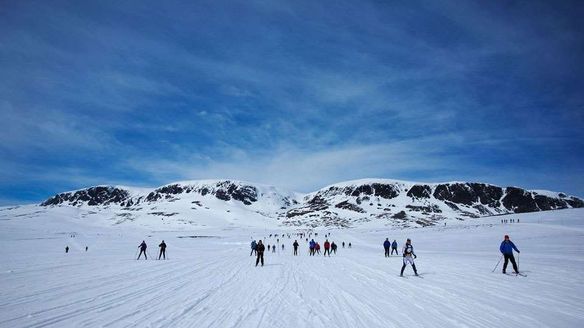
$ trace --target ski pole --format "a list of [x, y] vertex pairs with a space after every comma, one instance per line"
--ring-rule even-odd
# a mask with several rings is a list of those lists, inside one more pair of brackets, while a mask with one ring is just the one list
[[498, 261], [496, 265], [492, 271], [493, 273], [495, 271], [501, 261], [503, 257], [504, 256], [501, 256]]
[[138, 254], [138, 248], [135, 253], [134, 259], [136, 259], [136, 258]]

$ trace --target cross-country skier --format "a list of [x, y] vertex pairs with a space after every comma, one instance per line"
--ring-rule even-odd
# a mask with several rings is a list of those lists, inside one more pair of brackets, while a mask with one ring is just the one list
[[68, 253], [69, 249], [69, 248], [67, 245], [65, 249], [66, 253]]
[[297, 256], [297, 252], [299, 245], [296, 239], [295, 242], [293, 244], [293, 248], [294, 250], [293, 255], [296, 256]]
[[319, 243], [317, 242], [316, 241], [315, 249], [318, 255], [319, 254], [320, 256], [320, 248], [321, 248]]
[[264, 264], [264, 259], [263, 254], [264, 256], [265, 247], [262, 242], [263, 241], [259, 240], [256, 248], [257, 252], [256, 266], [256, 268], [259, 263], [261, 260], [261, 266], [265, 265]]
[[141, 244], [138, 247], [140, 248], [140, 252], [139, 255], [137, 259], [139, 260], [139, 259], [142, 254], [143, 253], [145, 257], [146, 261], [147, 260], [147, 256], [146, 252], [147, 246], [144, 240], [143, 240]]
[[334, 243], [334, 240], [331, 244], [331, 249], [336, 255], [337, 246], [338, 245]]
[[500, 248], [500, 252], [503, 254], [504, 258], [503, 270], [502, 271], [505, 275], [508, 262], [509, 261], [511, 261], [514, 270], [517, 275], [518, 273], [518, 268], [514, 258], [513, 251], [514, 249], [517, 253], [521, 253], [520, 252], [517, 248], [512, 241], [510, 241], [509, 237], [510, 236], [506, 235], [504, 237], [504, 241], [501, 243]]
[[86, 253], [88, 250], [88, 246], [86, 246], [85, 249]]
[[395, 239], [392, 243], [392, 247], [391, 254], [392, 256], [395, 249], [396, 255], [399, 255], [398, 250], [398, 244]]
[[331, 246], [329, 241], [327, 240], [329, 239], [326, 239], [324, 245], [324, 254], [322, 255], [326, 256], [328, 252], [328, 256], [330, 257], [330, 246]]
[[272, 252], [275, 253], [276, 251], [276, 245], [273, 245], [272, 248]]
[[255, 252], [257, 256], [257, 245], [256, 240], [253, 240], [250, 245], [251, 249], [250, 255], [251, 257], [254, 252]]
[[391, 244], [388, 239], [387, 237], [383, 244], [385, 252], [385, 257], [389, 257], [390, 255], [390, 248]]
[[310, 250], [309, 254], [310, 256], [314, 256], [315, 252], [315, 248], [316, 244], [314, 241], [314, 239], [312, 239], [309, 243], [309, 250]]
[[408, 238], [403, 248], [403, 267], [402, 265], [400, 276], [402, 276], [407, 264], [411, 264], [413, 269], [416, 276], [418, 276], [417, 270], [413, 260], [417, 257], [414, 252], [413, 246], [411, 244], [411, 240]]
[[166, 254], [165, 256], [166, 250], [166, 245], [163, 239], [160, 245], [159, 243], [159, 245], [160, 251], [158, 260], [160, 260], [160, 259], [162, 255], [165, 260], [166, 258]]
[[342, 247], [345, 248], [345, 242], [343, 241], [342, 243]]

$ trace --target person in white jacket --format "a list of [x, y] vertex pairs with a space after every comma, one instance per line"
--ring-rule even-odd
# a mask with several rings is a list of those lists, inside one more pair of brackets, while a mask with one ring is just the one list
[[411, 240], [408, 238], [403, 248], [403, 267], [402, 265], [400, 276], [403, 276], [403, 273], [408, 263], [411, 264], [412, 267], [416, 276], [418, 276], [417, 270], [414, 261], [414, 259], [418, 257], [415, 255], [413, 247], [411, 244]]

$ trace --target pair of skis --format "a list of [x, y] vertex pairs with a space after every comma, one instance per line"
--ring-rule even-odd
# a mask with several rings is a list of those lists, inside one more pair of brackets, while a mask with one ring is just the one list
[[517, 272], [519, 273], [504, 273], [507, 275], [514, 276], [518, 276], [527, 277], [527, 275], [521, 272]]

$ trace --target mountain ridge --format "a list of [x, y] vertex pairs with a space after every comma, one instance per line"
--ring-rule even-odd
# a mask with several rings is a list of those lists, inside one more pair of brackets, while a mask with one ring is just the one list
[[[388, 179], [363, 179], [340, 182], [306, 194], [287, 191], [273, 186], [228, 179], [192, 180], [169, 183], [156, 188], [139, 188], [101, 185], [57, 194], [42, 202], [39, 206], [115, 207], [119, 212], [148, 207], [155, 213], [163, 213], [181, 216], [188, 216], [198, 209], [212, 210], [217, 217], [234, 209], [243, 214], [250, 212], [279, 221], [280, 225], [306, 227], [333, 226], [350, 227], [380, 221], [385, 225], [400, 226], [424, 226], [433, 225], [448, 219], [465, 219], [512, 213], [521, 213], [584, 207], [583, 199], [560, 192], [527, 190], [519, 187], [502, 187], [488, 183], [455, 181], [439, 183], [425, 183]], [[163, 207], [167, 212], [157, 211]]]

